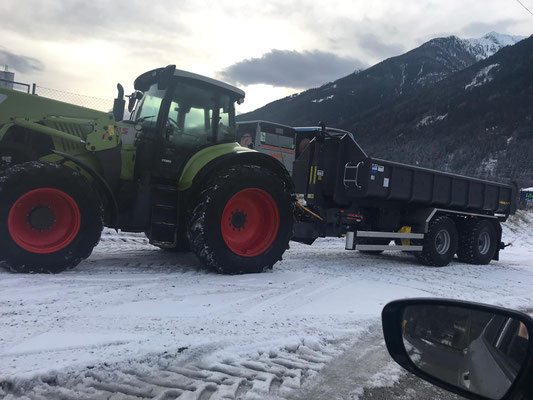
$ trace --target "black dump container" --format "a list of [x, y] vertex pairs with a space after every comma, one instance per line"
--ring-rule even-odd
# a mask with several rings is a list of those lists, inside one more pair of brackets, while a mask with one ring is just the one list
[[306, 193], [311, 193], [311, 204], [315, 196], [332, 196], [340, 203], [362, 199], [391, 202], [408, 203], [415, 206], [443, 208], [474, 213], [510, 215], [516, 210], [517, 186], [489, 181], [368, 157], [354, 140], [351, 134], [347, 134], [342, 137], [325, 138], [315, 142], [315, 146], [310, 146], [309, 154], [304, 154], [295, 164], [295, 169], [299, 161], [304, 163], [298, 167], [303, 172], [309, 173], [309, 179], [305, 181], [307, 185]]

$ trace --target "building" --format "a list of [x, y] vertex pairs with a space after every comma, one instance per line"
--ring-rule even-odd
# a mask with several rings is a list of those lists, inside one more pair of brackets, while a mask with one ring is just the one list
[[8, 70], [8, 66], [5, 66], [5, 70], [4, 71], [0, 71], [0, 87], [11, 89], [13, 89], [13, 82], [15, 78], [15, 74], [13, 72], [9, 72]]

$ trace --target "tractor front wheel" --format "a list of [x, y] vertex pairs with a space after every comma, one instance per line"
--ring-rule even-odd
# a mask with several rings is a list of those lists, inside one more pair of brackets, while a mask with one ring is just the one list
[[32, 157], [28, 156], [26, 151], [21, 148], [21, 146], [14, 146], [6, 148], [0, 148], [0, 174], [5, 172], [8, 169], [15, 165], [30, 161]]
[[14, 272], [57, 273], [75, 266], [90, 255], [99, 240], [103, 226], [103, 211], [100, 198], [86, 179], [75, 170], [58, 164], [37, 162], [33, 161], [17, 165], [7, 170], [0, 178], [0, 261]]
[[261, 272], [265, 269], [271, 267], [282, 258], [292, 234], [294, 220], [291, 194], [284, 181], [274, 173], [264, 168], [252, 165], [232, 166], [219, 173], [204, 185], [188, 225], [188, 236], [192, 251], [197, 255], [206, 266], [219, 272], [233, 274]]

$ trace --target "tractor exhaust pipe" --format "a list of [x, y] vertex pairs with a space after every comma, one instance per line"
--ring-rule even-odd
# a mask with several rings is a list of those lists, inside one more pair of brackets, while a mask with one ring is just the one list
[[113, 108], [113, 114], [116, 121], [122, 121], [124, 117], [125, 104], [124, 95], [124, 90], [123, 86], [119, 83], [117, 85], [118, 93], [117, 97], [114, 101]]

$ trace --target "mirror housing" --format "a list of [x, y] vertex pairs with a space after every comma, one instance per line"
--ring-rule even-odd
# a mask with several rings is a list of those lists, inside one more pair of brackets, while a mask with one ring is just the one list
[[169, 65], [166, 67], [159, 73], [158, 78], [158, 88], [159, 90], [163, 90], [167, 88], [170, 84], [174, 75], [174, 73], [176, 69], [176, 65]]
[[[429, 382], [446, 390], [470, 399], [485, 400], [494, 400], [496, 397], [489, 397], [460, 386], [458, 381], [454, 384], [428, 372], [430, 368], [422, 369], [423, 361], [416, 364], [413, 359], [419, 354], [410, 356], [405, 344], [405, 334], [406, 326], [405, 311], [411, 307], [426, 307], [429, 312], [435, 312], [443, 307], [451, 308], [470, 313], [487, 313], [495, 316], [518, 321], [527, 329], [528, 337], [527, 349], [521, 368], [508, 388], [504, 388], [503, 395], [496, 398], [503, 400], [528, 399], [533, 395], [533, 351], [533, 319], [526, 314], [498, 307], [463, 301], [436, 299], [409, 299], [394, 301], [386, 305], [382, 312], [383, 331], [387, 348], [392, 358], [406, 370]], [[433, 354], [438, 354], [438, 346], [428, 342], [437, 352]], [[459, 364], [456, 371], [460, 371]]]
[[117, 93], [117, 98], [114, 99], [113, 108], [113, 114], [116, 122], [122, 121], [124, 117], [125, 102], [124, 97], [124, 90], [123, 86], [119, 83], [117, 85], [118, 95]]

